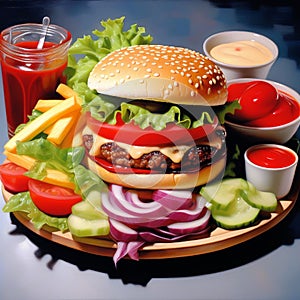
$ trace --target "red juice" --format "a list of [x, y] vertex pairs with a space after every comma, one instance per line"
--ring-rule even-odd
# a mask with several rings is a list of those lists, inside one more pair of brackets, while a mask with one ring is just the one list
[[[12, 136], [17, 126], [28, 121], [28, 115], [31, 115], [32, 110], [36, 103], [40, 99], [50, 99], [56, 96], [55, 90], [60, 82], [65, 82], [63, 72], [67, 64], [67, 57], [60, 57], [54, 60], [53, 59], [47, 60], [47, 54], [43, 57], [44, 61], [41, 61], [41, 57], [38, 56], [38, 50], [36, 50], [37, 56], [36, 63], [34, 59], [35, 51], [38, 41], [28, 41], [15, 44], [16, 46], [32, 50], [30, 62], [21, 61], [17, 58], [7, 56], [1, 60], [2, 73], [4, 94], [9, 135]], [[50, 49], [56, 45], [46, 41], [43, 48]]]

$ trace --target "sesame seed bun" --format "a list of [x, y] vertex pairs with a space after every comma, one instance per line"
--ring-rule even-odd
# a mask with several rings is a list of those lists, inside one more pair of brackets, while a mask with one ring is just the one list
[[153, 45], [139, 45], [124, 48], [114, 51], [102, 59], [94, 68], [90, 74], [88, 81], [88, 86], [99, 93], [107, 95], [132, 99], [137, 99], [152, 100], [177, 104], [192, 105], [214, 106], [224, 104], [227, 99], [227, 89], [225, 77], [220, 68], [205, 56], [195, 51], [184, 48], [171, 46]]

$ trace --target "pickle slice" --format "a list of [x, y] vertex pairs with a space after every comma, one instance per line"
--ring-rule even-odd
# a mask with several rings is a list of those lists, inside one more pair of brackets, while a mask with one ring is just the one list
[[226, 209], [231, 203], [235, 201], [236, 198], [239, 194], [241, 190], [248, 190], [248, 182], [241, 178], [235, 178], [233, 179], [226, 179], [220, 182], [218, 182], [204, 186], [201, 190], [200, 193], [205, 199], [213, 205], [221, 209]]
[[260, 209], [254, 207], [248, 204], [241, 196], [237, 196], [229, 205], [225, 210], [219, 207], [213, 206], [211, 208], [212, 216], [216, 222], [219, 226], [225, 229], [236, 229], [244, 227], [254, 223], [258, 215], [259, 215]]

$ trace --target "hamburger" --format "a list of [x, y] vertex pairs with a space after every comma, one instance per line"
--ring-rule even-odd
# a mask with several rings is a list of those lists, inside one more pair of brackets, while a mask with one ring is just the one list
[[118, 107], [104, 120], [96, 120], [90, 112], [86, 114], [86, 125], [82, 132], [82, 138], [87, 154], [87, 166], [96, 173], [106, 182], [136, 189], [191, 189], [203, 185], [221, 175], [226, 163], [225, 130], [219, 122], [214, 109], [225, 104], [227, 97], [227, 89], [225, 77], [221, 70], [205, 56], [195, 51], [180, 47], [156, 45], [138, 45], [119, 49], [107, 55], [92, 70], [88, 79], [88, 87], [96, 92], [104, 99], [108, 99]]

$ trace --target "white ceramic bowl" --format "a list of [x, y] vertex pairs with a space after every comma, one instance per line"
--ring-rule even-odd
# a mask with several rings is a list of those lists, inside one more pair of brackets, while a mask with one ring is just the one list
[[[300, 115], [298, 118], [290, 122], [283, 125], [271, 127], [252, 127], [239, 124], [226, 120], [225, 124], [227, 128], [237, 134], [250, 139], [254, 142], [269, 142], [283, 144], [290, 140], [297, 131], [299, 127], [300, 121]], [[300, 95], [293, 89], [287, 86], [280, 83], [268, 80], [262, 80], [271, 84], [280, 90], [288, 94], [294, 98], [298, 101], [300, 106]], [[229, 81], [228, 86], [233, 83], [247, 82], [258, 79], [253, 78], [242, 78]]]
[[[278, 48], [276, 44], [270, 39], [265, 36], [261, 35], [257, 33], [245, 31], [224, 31], [212, 35], [207, 38], [206, 39], [203, 44], [203, 50], [206, 56], [208, 57], [216, 64], [221, 68], [227, 80], [245, 77], [252, 78], [258, 78], [265, 79], [278, 56]], [[210, 54], [211, 49], [218, 45], [233, 42], [242, 41], [244, 40], [255, 41], [265, 46], [272, 52], [273, 56], [272, 60], [264, 64], [259, 64], [251, 66], [239, 66], [232, 64], [227, 64], [219, 61], [212, 57]]]
[[[278, 199], [285, 197], [289, 192], [291, 188], [295, 174], [298, 161], [298, 155], [292, 150], [287, 147], [281, 145], [273, 144], [260, 144], [251, 147], [247, 149], [244, 155], [246, 176], [247, 180], [253, 184], [258, 190], [262, 191], [271, 192], [275, 194]], [[249, 159], [249, 154], [254, 151], [264, 148], [276, 148], [282, 150], [291, 154], [294, 158], [292, 163], [283, 167], [274, 167], [270, 168], [256, 164]], [[274, 161], [276, 157], [270, 157]]]

